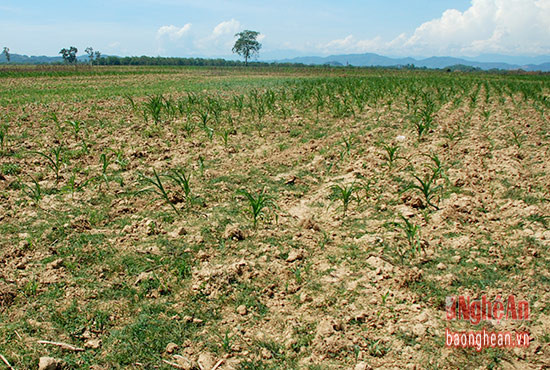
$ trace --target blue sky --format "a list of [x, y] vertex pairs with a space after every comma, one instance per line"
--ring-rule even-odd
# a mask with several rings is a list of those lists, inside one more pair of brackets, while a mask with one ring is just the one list
[[0, 0], [0, 46], [8, 46], [12, 53], [32, 55], [56, 55], [61, 48], [74, 45], [82, 52], [89, 45], [105, 54], [128, 55], [230, 57], [235, 33], [245, 29], [260, 31], [262, 44], [261, 59], [280, 58], [304, 55], [320, 55], [373, 52], [390, 56], [448, 56], [473, 57], [482, 54], [527, 55], [550, 55], [550, 0], [342, 0], [338, 1], [316, 0], [283, 0], [266, 2], [247, 0], [164, 0], [56, 1]]

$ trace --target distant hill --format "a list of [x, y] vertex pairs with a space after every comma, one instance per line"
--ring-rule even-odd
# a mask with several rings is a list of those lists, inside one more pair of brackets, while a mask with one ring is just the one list
[[416, 67], [436, 68], [439, 69], [459, 65], [468, 66], [485, 70], [495, 69], [510, 70], [514, 70], [521, 69], [527, 71], [537, 71], [550, 72], [550, 62], [534, 65], [536, 64], [521, 65], [498, 62], [480, 62], [468, 60], [460, 58], [446, 57], [432, 57], [424, 59], [404, 58], [391, 58], [372, 53], [367, 53], [363, 54], [330, 55], [326, 57], [298, 57], [290, 59], [279, 60], [278, 62], [285, 63], [300, 63], [308, 65], [319, 65], [339, 63], [343, 65], [362, 66], [379, 66], [386, 67], [414, 65]]
[[[17, 64], [41, 64], [62, 63], [64, 59], [60, 56], [58, 57], [42, 56], [30, 56], [18, 54], [10, 54], [10, 63]], [[87, 62], [88, 60], [87, 55], [82, 55], [77, 57], [79, 62]], [[4, 54], [0, 54], [0, 64], [4, 64], [8, 62]]]

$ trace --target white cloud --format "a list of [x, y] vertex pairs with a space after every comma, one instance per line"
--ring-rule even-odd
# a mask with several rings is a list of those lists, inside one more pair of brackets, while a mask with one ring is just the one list
[[229, 34], [232, 36], [236, 33], [237, 33], [241, 26], [240, 22], [234, 19], [229, 20], [231, 21], [225, 21], [218, 24], [213, 30], [212, 34], [212, 38], [216, 38]]
[[242, 29], [241, 23], [234, 19], [221, 22], [213, 28], [212, 32], [205, 37], [194, 40], [194, 47], [204, 55], [221, 55], [230, 53], [235, 40], [234, 35]]
[[320, 46], [321, 49], [326, 53], [334, 53], [338, 52], [351, 53], [382, 52], [387, 48], [387, 43], [384, 42], [381, 37], [377, 37], [372, 39], [359, 40], [351, 34], [342, 39], [336, 39], [329, 42]]
[[550, 53], [550, 0], [472, 0], [470, 8], [463, 12], [453, 9], [446, 10], [440, 17], [421, 24], [411, 35], [402, 34], [390, 41], [384, 41], [379, 37], [363, 40], [357, 40], [352, 34], [344, 38], [331, 41], [319, 47], [326, 52], [386, 52], [404, 54], [429, 55], [478, 55], [484, 53], [498, 53], [511, 55], [526, 54], [545, 54]]
[[183, 37], [191, 28], [191, 24], [187, 23], [182, 27], [181, 28], [173, 25], [160, 27], [157, 32], [157, 38], [161, 38], [164, 36], [168, 36], [170, 40], [174, 41], [179, 39]]

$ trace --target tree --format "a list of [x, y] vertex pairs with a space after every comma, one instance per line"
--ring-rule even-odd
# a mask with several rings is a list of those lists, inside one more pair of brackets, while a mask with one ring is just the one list
[[99, 64], [99, 60], [101, 57], [101, 53], [99, 51], [95, 51], [94, 56], [95, 54], [95, 60], [96, 64]]
[[4, 47], [2, 52], [5, 56], [7, 60], [8, 64], [10, 61], [11, 57], [9, 51], [10, 51], [8, 47]]
[[232, 52], [242, 56], [245, 58], [245, 65], [249, 64], [248, 63], [248, 59], [253, 56], [258, 56], [262, 45], [257, 41], [257, 37], [259, 36], [259, 32], [255, 31], [245, 30], [234, 35], [238, 38], [233, 46]]
[[94, 51], [92, 47], [87, 47], [85, 50], [85, 51], [88, 55], [89, 60], [89, 64], [92, 65], [94, 60]]
[[68, 49], [64, 48], [58, 53], [62, 55], [62, 56], [65, 62], [71, 64], [76, 63], [77, 58], [76, 57], [78, 50], [76, 47], [72, 46]]

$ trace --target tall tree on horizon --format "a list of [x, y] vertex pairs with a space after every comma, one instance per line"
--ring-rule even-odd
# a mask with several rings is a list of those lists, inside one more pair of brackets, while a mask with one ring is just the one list
[[76, 63], [77, 59], [76, 55], [78, 51], [77, 47], [72, 46], [68, 49], [64, 48], [58, 53], [62, 55], [62, 56], [65, 62], [71, 64]]
[[3, 50], [2, 54], [4, 54], [6, 58], [8, 63], [10, 62], [11, 58], [11, 56], [9, 52], [11, 50], [7, 47], [4, 47]]
[[256, 40], [260, 33], [257, 31], [245, 30], [234, 35], [238, 37], [232, 49], [232, 52], [242, 56], [245, 58], [245, 65], [248, 65], [248, 58], [255, 56], [259, 56], [259, 51], [262, 45]]

